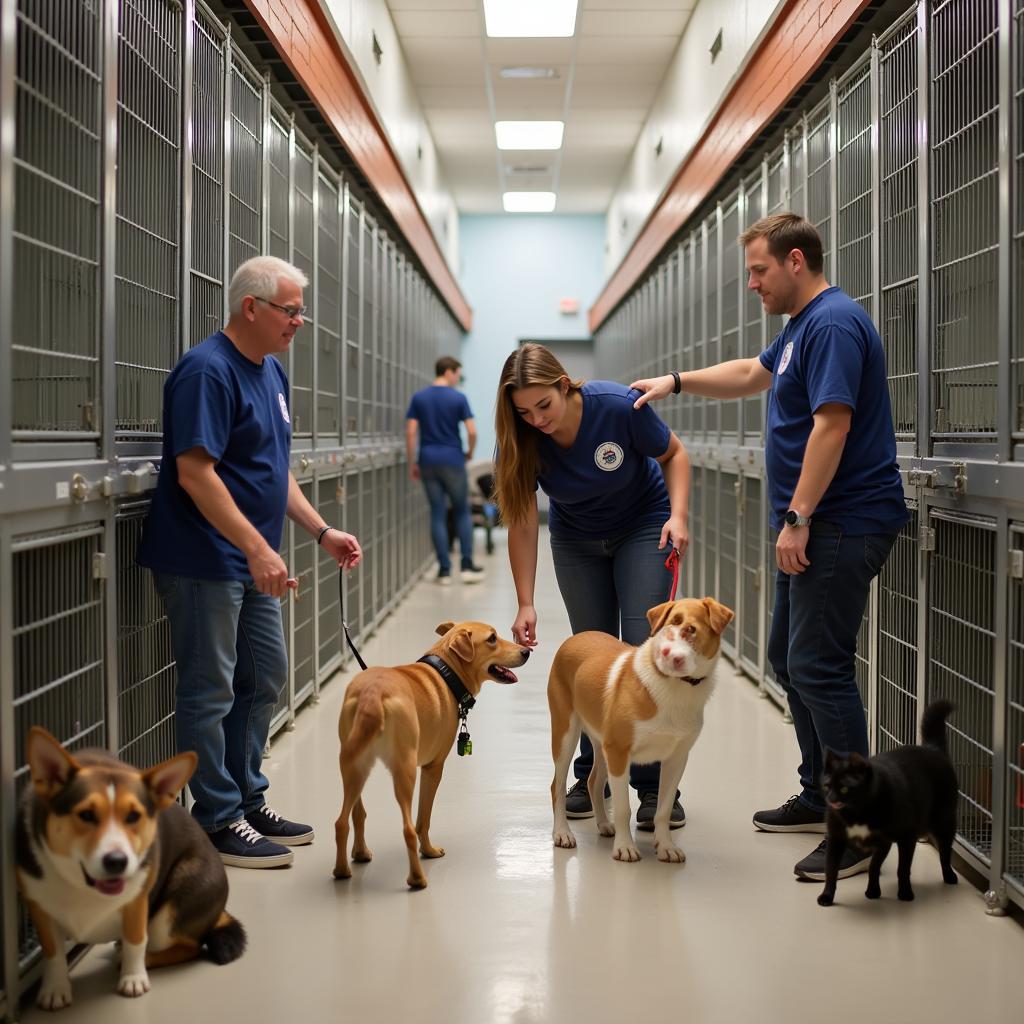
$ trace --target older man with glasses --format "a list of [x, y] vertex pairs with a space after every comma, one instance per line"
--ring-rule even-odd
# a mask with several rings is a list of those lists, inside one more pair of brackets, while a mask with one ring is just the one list
[[159, 479], [136, 560], [151, 569], [169, 618], [178, 675], [175, 716], [177, 748], [196, 752], [200, 761], [191, 781], [195, 817], [228, 865], [262, 868], [289, 865], [294, 856], [289, 847], [313, 842], [313, 828], [285, 819], [266, 804], [268, 781], [260, 768], [271, 719], [288, 674], [280, 601], [296, 584], [279, 553], [285, 516], [310, 533], [341, 568], [353, 568], [362, 558], [357, 538], [329, 527], [302, 492], [289, 467], [291, 428], [288, 379], [277, 356], [285, 353], [303, 323], [306, 276], [293, 265], [274, 257], [256, 257], [240, 265], [229, 285], [230, 318], [226, 326], [186, 353], [165, 382], [163, 451]]

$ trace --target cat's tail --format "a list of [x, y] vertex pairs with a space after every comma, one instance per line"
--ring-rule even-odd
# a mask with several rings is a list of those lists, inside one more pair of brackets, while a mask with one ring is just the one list
[[956, 706], [950, 700], [940, 699], [932, 702], [926, 707], [921, 720], [921, 733], [924, 744], [934, 747], [945, 753], [947, 752], [946, 737], [946, 719]]

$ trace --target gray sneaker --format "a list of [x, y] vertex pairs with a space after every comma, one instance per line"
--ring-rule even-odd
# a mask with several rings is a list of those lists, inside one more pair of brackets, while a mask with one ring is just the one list
[[[798, 879], [808, 881], [826, 881], [826, 854], [828, 839], [821, 842], [812, 852], [794, 866], [794, 872]], [[840, 861], [837, 878], [842, 879], [867, 871], [871, 861], [871, 854], [866, 854], [847, 846]]]

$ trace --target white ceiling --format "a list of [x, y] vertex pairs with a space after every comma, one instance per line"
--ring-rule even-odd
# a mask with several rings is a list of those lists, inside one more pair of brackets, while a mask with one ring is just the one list
[[[557, 213], [604, 212], [608, 206], [697, 0], [580, 0], [576, 35], [568, 39], [491, 39], [485, 36], [482, 0], [387, 0], [414, 85], [422, 105], [450, 188], [461, 212], [500, 212], [502, 191], [535, 190], [557, 192]], [[561, 151], [497, 151], [493, 128], [494, 120], [565, 120], [566, 128]], [[509, 80], [499, 77], [502, 67], [526, 65], [556, 68], [557, 79]]]

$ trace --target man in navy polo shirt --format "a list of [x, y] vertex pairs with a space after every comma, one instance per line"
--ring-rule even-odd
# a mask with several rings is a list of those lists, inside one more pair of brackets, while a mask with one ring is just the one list
[[[421, 479], [429, 501], [431, 535], [439, 566], [436, 582], [444, 586], [452, 583], [447, 519], [449, 502], [452, 509], [456, 534], [459, 539], [461, 558], [460, 579], [468, 584], [483, 580], [486, 572], [473, 562], [473, 529], [468, 498], [467, 462], [471, 460], [477, 434], [474, 419], [465, 395], [456, 389], [461, 380], [461, 363], [449, 355], [436, 360], [434, 384], [420, 390], [412, 396], [407, 412], [406, 440], [410, 476], [413, 481]], [[466, 425], [468, 451], [464, 452], [459, 428], [462, 422]], [[417, 433], [419, 437], [419, 451], [417, 459]]]
[[287, 653], [282, 625], [280, 600], [296, 585], [279, 553], [285, 515], [312, 535], [341, 567], [353, 568], [362, 558], [357, 538], [329, 527], [305, 497], [289, 469], [291, 430], [288, 380], [279, 360], [303, 323], [305, 275], [297, 268], [274, 257], [256, 257], [240, 265], [229, 285], [229, 324], [183, 355], [165, 383], [163, 452], [160, 473], [136, 561], [150, 568], [168, 615], [177, 670], [175, 728], [178, 751], [194, 750], [200, 761], [189, 785], [194, 799], [193, 814], [228, 865], [259, 868], [289, 865], [294, 855], [288, 847], [313, 842], [313, 828], [283, 818], [265, 803], [268, 781], [260, 769], [272, 715], [287, 678]]
[[[855, 676], [856, 642], [872, 579], [879, 573], [908, 515], [898, 468], [883, 347], [875, 327], [861, 306], [823, 277], [823, 246], [814, 225], [792, 213], [759, 220], [741, 236], [751, 288], [759, 294], [768, 315], [789, 315], [785, 328], [759, 357], [729, 361], [705, 369], [634, 382], [633, 387], [645, 392], [636, 405], [682, 391], [711, 398], [735, 399], [769, 389], [765, 457], [773, 528], [778, 530], [776, 600], [767, 655], [787, 694], [801, 753], [800, 792], [780, 807], [755, 813], [754, 826], [768, 832], [825, 832], [825, 805], [819, 788], [824, 750], [868, 756], [867, 726]], [[794, 867], [799, 879], [824, 880], [825, 841]], [[865, 871], [871, 859], [846, 848], [838, 877]]]

